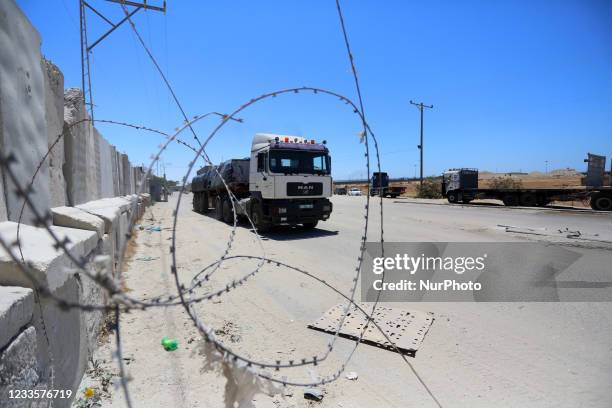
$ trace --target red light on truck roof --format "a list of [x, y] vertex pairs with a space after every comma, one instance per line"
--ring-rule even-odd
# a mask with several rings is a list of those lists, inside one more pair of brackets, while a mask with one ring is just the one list
[[285, 137], [284, 140], [285, 143], [288, 143], [289, 142], [289, 138], [287, 137]]
[[315, 140], [313, 139], [314, 140], [310, 140], [310, 144], [315, 144]]

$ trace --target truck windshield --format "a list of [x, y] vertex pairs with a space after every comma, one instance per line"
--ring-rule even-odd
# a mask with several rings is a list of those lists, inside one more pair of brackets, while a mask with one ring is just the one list
[[321, 174], [325, 175], [330, 174], [330, 157], [325, 153], [301, 151], [281, 150], [271, 150], [269, 154], [270, 162], [270, 171], [274, 173], [295, 174], [299, 173], [312, 174]]

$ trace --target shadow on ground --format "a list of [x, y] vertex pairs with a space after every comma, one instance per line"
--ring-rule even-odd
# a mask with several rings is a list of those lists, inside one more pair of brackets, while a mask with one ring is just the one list
[[[337, 235], [339, 231], [333, 231], [317, 228], [311, 229], [307, 229], [300, 225], [295, 226], [276, 226], [264, 233], [260, 232], [260, 236], [265, 240], [269, 239], [279, 241], [285, 241], [306, 239]], [[199, 215], [205, 216], [220, 223], [225, 224], [223, 221], [219, 220], [214, 216], [214, 211]], [[251, 225], [245, 221], [239, 221], [236, 226], [251, 230], [252, 230]]]

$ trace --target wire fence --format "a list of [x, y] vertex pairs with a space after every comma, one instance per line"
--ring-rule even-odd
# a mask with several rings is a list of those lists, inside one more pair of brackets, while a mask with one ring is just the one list
[[[122, 289], [120, 278], [126, 273], [124, 260], [128, 243], [132, 237], [137, 217], [137, 202], [132, 202], [127, 232], [117, 256], [118, 271], [113, 275], [110, 258], [105, 260], [105, 266], [97, 269], [88, 268], [89, 259], [74, 254], [68, 238], [62, 237], [51, 227], [52, 216], [50, 211], [39, 211], [32, 195], [34, 182], [45, 162], [64, 134], [57, 136], [38, 165], [28, 184], [22, 184], [13, 167], [19, 159], [12, 153], [0, 152], [0, 168], [14, 186], [14, 193], [22, 202], [16, 239], [13, 243], [0, 235], [0, 245], [30, 281], [36, 296], [50, 299], [62, 308], [88, 311], [99, 310], [114, 314], [115, 347], [121, 387], [128, 407], [133, 406], [129, 390], [129, 382], [124, 364], [120, 322], [122, 313], [160, 307], [182, 307], [199, 332], [209, 352], [232, 369], [246, 371], [255, 378], [272, 384], [311, 387], [330, 383], [339, 378], [356, 351], [371, 323], [386, 338], [437, 405], [442, 406], [406, 357], [372, 318], [378, 305], [378, 298], [367, 311], [354, 301], [364, 256], [366, 241], [370, 227], [371, 202], [370, 193], [366, 196], [361, 237], [355, 245], [355, 256], [352, 281], [347, 291], [331, 285], [323, 277], [267, 255], [265, 246], [250, 215], [235, 196], [216, 167], [212, 167], [223, 184], [231, 204], [233, 223], [222, 255], [215, 261], [203, 267], [187, 286], [181, 282], [178, 270], [179, 256], [177, 249], [179, 232], [179, 208], [185, 197], [189, 177], [200, 160], [209, 165], [213, 165], [206, 150], [209, 143], [229, 121], [243, 121], [237, 116], [251, 107], [269, 98], [286, 98], [307, 93], [333, 99], [353, 112], [362, 128], [366, 174], [369, 181], [373, 165], [379, 173], [381, 169], [378, 141], [366, 118], [363, 98], [340, 2], [336, 0], [336, 8], [357, 94], [356, 102], [345, 96], [327, 89], [305, 86], [280, 89], [256, 96], [243, 103], [230, 113], [209, 112], [189, 118], [167, 78], [143, 40], [124, 3], [121, 5], [131, 28], [159, 74], [184, 119], [172, 134], [145, 126], [118, 121], [82, 119], [69, 126], [73, 127], [86, 122], [111, 124], [159, 134], [165, 138], [158, 151], [153, 154], [146, 172], [137, 185], [137, 194], [142, 194], [154, 167], [168, 147], [175, 142], [186, 147], [194, 154], [183, 177], [173, 215], [170, 248], [171, 263], [170, 269], [176, 288], [176, 294], [159, 296], [146, 300], [137, 298]], [[239, 289], [265, 267], [282, 268], [313, 280], [343, 298], [346, 303], [340, 320], [324, 350], [313, 356], [293, 356], [284, 360], [272, 358], [257, 360], [235, 351], [217, 337], [213, 327], [195, 308], [196, 304], [213, 300]], [[26, 208], [31, 212], [35, 226], [46, 229], [56, 250], [65, 253], [77, 272], [83, 274], [100, 286], [108, 294], [108, 301], [100, 304], [73, 302], [58, 296], [36, 277], [32, 266], [24, 257], [20, 232], [23, 213]], [[290, 371], [298, 367], [315, 366], [327, 360], [332, 353], [352, 306], [366, 316], [366, 323], [346, 356], [333, 372], [316, 380], [307, 382], [290, 379]], [[229, 261], [255, 261], [256, 265], [239, 277], [214, 290], [203, 290], [203, 284], [220, 271], [223, 263]], [[244, 214], [256, 240], [261, 255], [229, 255], [235, 246], [239, 212]], [[214, 115], [220, 121], [204, 139], [199, 136], [192, 125]], [[383, 198], [379, 197], [380, 226], [376, 234], [382, 247], [384, 240], [384, 217]], [[193, 146], [180, 138], [185, 130], [191, 134], [198, 146]]]

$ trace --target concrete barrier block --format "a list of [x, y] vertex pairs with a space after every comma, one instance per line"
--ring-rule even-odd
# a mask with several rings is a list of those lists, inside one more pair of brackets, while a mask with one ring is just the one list
[[4, 349], [11, 339], [15, 337], [23, 327], [30, 322], [32, 318], [34, 301], [33, 291], [27, 288], [7, 286], [0, 286], [0, 350]]
[[0, 355], [0, 401], [4, 401], [2, 407], [32, 406], [27, 400], [23, 401], [13, 400], [9, 398], [9, 391], [19, 389], [33, 389], [39, 382], [40, 376], [38, 371], [37, 356], [37, 336], [35, 328], [30, 326], [18, 335], [7, 347]]
[[138, 176], [138, 169], [137, 167], [133, 167], [132, 170], [132, 181], [133, 189], [132, 194], [136, 194], [139, 193], [140, 180]]
[[[18, 161], [12, 168], [22, 183], [29, 183], [41, 160], [48, 150], [47, 129], [45, 119], [45, 98], [43, 73], [41, 68], [40, 37], [38, 33], [18, 7], [13, 0], [0, 1], [0, 148], [5, 154], [14, 153]], [[31, 195], [37, 208], [42, 212], [50, 207], [49, 178], [48, 162], [40, 167], [34, 186], [35, 192]], [[14, 187], [5, 175], [1, 175], [4, 182], [4, 193], [6, 213], [6, 219], [16, 221], [19, 217], [23, 201], [13, 193]], [[33, 223], [33, 216], [26, 207], [23, 222]]]
[[122, 171], [123, 189], [122, 194], [123, 196], [128, 195], [132, 193], [131, 186], [131, 166], [127, 154], [121, 154], [122, 167]]
[[126, 235], [128, 231], [129, 221], [129, 213], [124, 211], [119, 218], [119, 223], [118, 221], [115, 237], [116, 250], [118, 254], [123, 247], [126, 241]]
[[100, 137], [99, 139], [100, 151], [99, 159], [100, 167], [100, 181], [101, 183], [100, 198], [106, 198], [115, 196], [114, 188], [112, 151], [111, 146], [104, 138]]
[[104, 234], [102, 242], [102, 252], [110, 257], [112, 261], [110, 264], [112, 273], [115, 278], [118, 270], [117, 266], [117, 255], [115, 250], [116, 246], [115, 241], [115, 236], [112, 232], [111, 234]]
[[142, 198], [142, 199], [146, 206], [149, 206], [151, 203], [151, 195], [148, 193], [143, 193], [140, 195]]
[[112, 174], [113, 190], [113, 196], [120, 196], [120, 187], [119, 172], [117, 158], [117, 152], [115, 146], [111, 145], [110, 144], [111, 167]]
[[71, 88], [64, 93], [64, 139], [66, 168], [65, 170], [69, 202], [72, 206], [100, 198], [101, 184], [100, 161], [100, 136], [98, 132], [92, 125], [88, 114], [85, 109], [81, 89]]
[[103, 198], [102, 191], [102, 172], [101, 155], [102, 145], [105, 141], [97, 129], [93, 126], [93, 136], [92, 141], [93, 143], [92, 158], [90, 167], [93, 172], [92, 179], [95, 180], [95, 187], [93, 196], [89, 199], [93, 200]]
[[124, 197], [114, 197], [112, 198], [106, 198], [92, 201], [78, 205], [77, 208], [104, 219], [105, 225], [104, 231], [107, 235], [113, 233], [117, 226], [121, 214], [130, 211], [131, 200]]
[[96, 181], [91, 181], [88, 177], [88, 168], [91, 167], [91, 158], [88, 162], [88, 140], [93, 132], [89, 118], [84, 106], [82, 93], [80, 89], [75, 88], [71, 88], [65, 91], [64, 100], [64, 120], [65, 172], [67, 187], [68, 204], [72, 206], [92, 200], [92, 188]]
[[[51, 291], [61, 286], [71, 277], [70, 271], [76, 267], [64, 252], [54, 248], [55, 241], [44, 228], [21, 225], [19, 238], [21, 243], [22, 252], [25, 260], [31, 262], [31, 270], [39, 284], [47, 286]], [[51, 230], [62, 240], [68, 238], [71, 242], [67, 245], [72, 255], [77, 259], [87, 256], [97, 247], [98, 241], [97, 232], [56, 226], [50, 226]], [[3, 248], [0, 248], [0, 285], [9, 285], [29, 287], [33, 287], [31, 281], [13, 261]], [[17, 235], [17, 223], [8, 221], [0, 223], [0, 235], [10, 242], [15, 242]]]
[[114, 206], [120, 208], [121, 212], [129, 211], [132, 202], [128, 195], [124, 197], [116, 197], [99, 200], [100, 205], [107, 206]]
[[[8, 218], [6, 203], [4, 197], [5, 197], [4, 188], [4, 183], [0, 182], [0, 197], [3, 199], [0, 199], [0, 222], [6, 221]], [[1, 110], [1, 106], [0, 104], [0, 108]], [[2, 176], [0, 173], [0, 177]]]
[[119, 152], [117, 152], [117, 159], [118, 181], [118, 189], [119, 193], [117, 195], [121, 196], [126, 194], [125, 191], [124, 175], [123, 164], [122, 154]]
[[63, 206], [52, 208], [51, 210], [53, 217], [53, 225], [87, 230], [96, 231], [99, 238], [103, 238], [105, 227], [105, 223], [103, 219], [97, 216], [83, 210], [77, 207], [69, 207]]
[[119, 207], [108, 205], [101, 205], [95, 202], [89, 202], [77, 206], [77, 208], [81, 209], [91, 214], [95, 215], [99, 217], [103, 220], [105, 225], [104, 232], [108, 234], [112, 233], [114, 229], [119, 217], [121, 213], [121, 209]]
[[54, 207], [66, 205], [66, 181], [64, 177], [63, 170], [65, 160], [63, 132], [64, 120], [64, 78], [62, 72], [51, 62], [43, 58], [41, 64], [44, 75], [45, 97], [45, 116], [47, 127], [49, 154], [46, 160], [48, 161], [50, 182], [49, 181], [50, 197], [50, 205]]
[[[37, 363], [41, 370], [40, 375], [45, 383], [52, 384], [54, 388], [75, 390], [83, 376], [103, 314], [85, 312], [75, 308], [66, 309], [61, 307], [51, 297], [40, 297], [40, 308], [34, 307], [32, 323], [36, 330], [38, 349]], [[47, 287], [52, 295], [68, 302], [84, 304], [105, 304], [105, 291], [83, 273], [75, 274], [75, 267], [65, 252], [54, 250], [52, 240], [45, 229], [22, 225], [20, 236], [25, 260], [32, 266], [32, 271], [39, 284]], [[97, 232], [85, 230], [53, 226], [52, 230], [61, 239], [68, 237], [72, 243], [68, 244], [69, 250], [76, 258], [91, 259], [100, 251]], [[31, 287], [30, 281], [6, 253], [0, 250], [0, 284]], [[0, 223], [0, 234], [8, 240], [14, 240], [17, 224], [12, 222]], [[56, 401], [56, 407], [70, 406], [70, 400]], [[87, 270], [94, 270], [90, 261], [86, 265]], [[46, 324], [42, 325], [43, 316]]]

